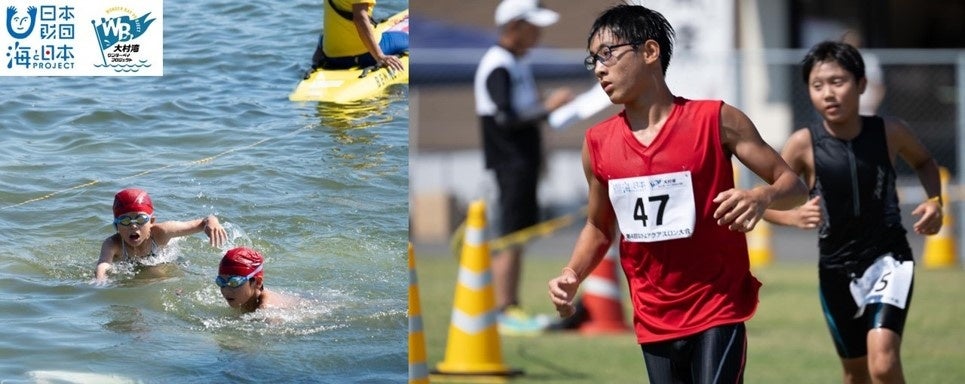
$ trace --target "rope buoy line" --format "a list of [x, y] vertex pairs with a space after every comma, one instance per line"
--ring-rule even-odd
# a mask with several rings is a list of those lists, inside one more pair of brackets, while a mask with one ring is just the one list
[[[118, 182], [136, 178], [153, 173], [165, 170], [170, 168], [197, 165], [206, 164], [226, 155], [243, 150], [252, 148], [274, 139], [279, 139], [292, 136], [312, 127], [308, 126], [298, 129], [286, 134], [279, 136], [265, 138], [244, 146], [232, 148], [211, 156], [196, 160], [185, 162], [178, 164], [171, 164], [164, 166], [139, 172], [139, 173], [112, 180]], [[103, 180], [95, 180], [59, 190], [54, 191], [42, 196], [26, 200], [22, 202], [11, 205], [0, 207], [0, 211], [21, 206], [49, 199], [57, 195], [76, 190], [84, 189], [101, 183]]]

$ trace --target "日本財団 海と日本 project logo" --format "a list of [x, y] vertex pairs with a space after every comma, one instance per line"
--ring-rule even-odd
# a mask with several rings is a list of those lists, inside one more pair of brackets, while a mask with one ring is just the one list
[[0, 33], [0, 41], [5, 49], [0, 76], [163, 76], [163, 0], [91, 0], [87, 1], [65, 0], [0, 0], [4, 15], [4, 25]]

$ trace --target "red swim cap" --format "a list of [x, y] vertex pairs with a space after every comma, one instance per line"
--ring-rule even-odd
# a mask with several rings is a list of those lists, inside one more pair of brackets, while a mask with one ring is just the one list
[[133, 188], [129, 188], [120, 191], [115, 195], [113, 205], [113, 212], [115, 219], [124, 213], [133, 212], [144, 212], [150, 215], [153, 214], [153, 204], [148, 193], [140, 189]]
[[[239, 247], [228, 250], [220, 262], [218, 273], [219, 275], [238, 276], [246, 276], [262, 266], [264, 262], [263, 256], [258, 252], [249, 248], [243, 247]], [[263, 270], [257, 272], [253, 277], [263, 277]]]

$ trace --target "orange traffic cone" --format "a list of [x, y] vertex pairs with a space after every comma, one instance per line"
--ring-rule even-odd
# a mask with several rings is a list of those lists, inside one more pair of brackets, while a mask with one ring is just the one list
[[771, 246], [771, 224], [761, 219], [756, 225], [754, 229], [746, 234], [750, 266], [753, 267], [760, 267], [768, 265], [773, 261], [773, 254]]
[[470, 205], [466, 223], [465, 238], [462, 248], [459, 271], [444, 361], [437, 364], [432, 375], [445, 375], [506, 377], [522, 374], [522, 371], [509, 368], [502, 363], [501, 351], [490, 265], [489, 246], [484, 240], [484, 234], [486, 222], [484, 201], [476, 201]]
[[[943, 212], [942, 227], [938, 233], [925, 238], [923, 254], [923, 263], [926, 268], [945, 268], [954, 266], [956, 261], [957, 251], [954, 232], [954, 223], [951, 213], [951, 209], [946, 205], [943, 205], [942, 214]], [[942, 200], [946, 204], [949, 202], [947, 189], [949, 177], [949, 172], [945, 167], [940, 167], [941, 192]]]
[[409, 242], [408, 249], [409, 277], [409, 305], [408, 309], [409, 327], [409, 366], [408, 371], [410, 384], [429, 384], [428, 370], [426, 362], [426, 353], [424, 332], [421, 314], [421, 306], [418, 289], [418, 284], [415, 266], [413, 247]]
[[600, 263], [583, 282], [583, 304], [587, 312], [587, 320], [579, 326], [579, 332], [589, 334], [627, 332], [631, 329], [626, 323], [624, 318], [619, 285], [616, 278], [617, 273], [618, 245], [613, 245]]

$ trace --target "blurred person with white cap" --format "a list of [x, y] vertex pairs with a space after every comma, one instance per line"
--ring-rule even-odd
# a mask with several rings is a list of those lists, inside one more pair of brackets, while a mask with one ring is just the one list
[[[540, 6], [537, 0], [503, 0], [496, 9], [495, 20], [499, 33], [497, 44], [490, 48], [482, 58], [475, 74], [474, 89], [476, 114], [480, 117], [486, 168], [494, 171], [499, 193], [498, 203], [499, 234], [506, 235], [536, 224], [539, 217], [537, 186], [543, 159], [541, 124], [551, 112], [574, 98], [570, 89], [557, 89], [542, 100], [526, 55], [539, 41], [541, 28], [554, 24], [559, 18], [558, 13]], [[520, 307], [518, 292], [523, 246], [512, 246], [495, 254], [492, 265], [500, 332], [509, 335], [539, 333], [547, 324], [527, 315]]]

